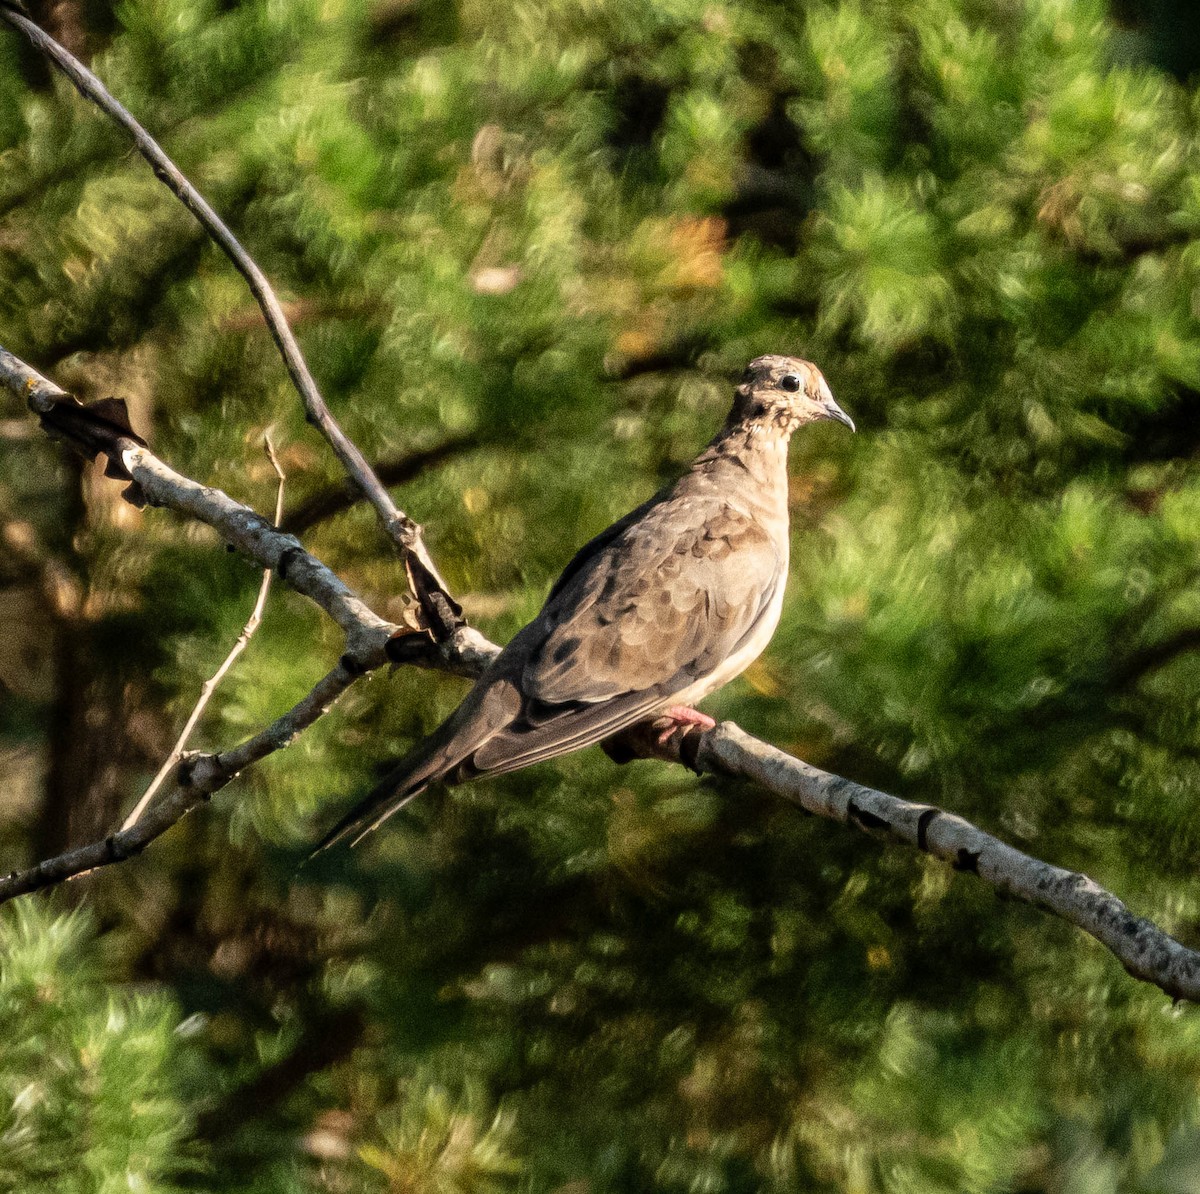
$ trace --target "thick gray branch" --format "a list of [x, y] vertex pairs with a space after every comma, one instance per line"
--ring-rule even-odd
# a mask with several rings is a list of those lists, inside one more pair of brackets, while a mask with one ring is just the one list
[[[215, 488], [205, 486], [175, 472], [148, 449], [133, 440], [115, 435], [98, 448], [121, 465], [140, 488], [148, 503], [182, 512], [210, 526], [227, 542], [263, 568], [273, 570], [285, 582], [321, 607], [346, 632], [348, 649], [364, 668], [385, 662], [384, 645], [400, 628], [376, 615], [333, 571], [305, 550], [296, 537], [278, 531], [266, 518]], [[79, 409], [72, 396], [0, 347], [0, 383], [22, 399], [52, 427], [57, 410], [75, 413]]]
[[652, 757], [685, 764], [695, 771], [744, 779], [814, 814], [850, 825], [870, 835], [887, 838], [920, 849], [950, 864], [956, 870], [973, 873], [1002, 894], [1050, 912], [1079, 927], [1106, 946], [1132, 976], [1154, 984], [1174, 998], [1200, 1001], [1200, 953], [1181, 944], [1149, 920], [1134, 915], [1121, 900], [1085, 875], [1045, 863], [1005, 843], [962, 818], [932, 805], [911, 802], [823, 771], [749, 735], [730, 721], [708, 731], [690, 730], [659, 746], [655, 729], [637, 727], [608, 748], [617, 758]]
[[961, 818], [931, 805], [916, 804], [820, 770], [750, 736], [732, 723], [725, 723], [705, 735], [698, 756], [699, 766], [748, 779], [806, 810], [924, 850], [959, 870], [973, 872], [1001, 893], [1052, 912], [1080, 928], [1108, 947], [1132, 976], [1153, 983], [1175, 998], [1200, 999], [1200, 953], [1180, 944], [1148, 920], [1133, 915], [1122, 901], [1082, 873], [1069, 871], [1027, 855]]
[[142, 490], [150, 505], [166, 507], [191, 516], [215, 529], [225, 541], [264, 568], [273, 570], [289, 585], [318, 604], [346, 634], [348, 648], [360, 657], [360, 662], [375, 665], [384, 661], [383, 646], [398, 627], [379, 617], [324, 564], [305, 550], [296, 538], [276, 530], [268, 520], [214, 487], [204, 486], [175, 472], [146, 448], [129, 441], [119, 459]]

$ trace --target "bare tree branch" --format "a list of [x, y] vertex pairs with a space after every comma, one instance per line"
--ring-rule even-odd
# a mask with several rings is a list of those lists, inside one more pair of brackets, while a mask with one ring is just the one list
[[322, 608], [346, 635], [347, 654], [353, 667], [366, 671], [384, 662], [403, 663], [473, 677], [500, 649], [469, 625], [460, 625], [447, 640], [435, 644], [426, 636], [378, 617], [328, 566], [304, 549], [296, 537], [280, 531], [259, 514], [215, 488], [204, 486], [175, 472], [145, 446], [80, 404], [75, 398], [0, 346], [0, 384], [27, 403], [51, 435], [61, 438], [88, 455], [106, 455], [111, 473], [133, 481], [148, 504], [169, 508], [209, 525], [230, 545]]
[[694, 727], [660, 745], [654, 726], [636, 726], [607, 748], [619, 761], [633, 757], [652, 757], [680, 763], [700, 773], [729, 776], [748, 781], [816, 815], [851, 825], [867, 834], [911, 845], [950, 864], [954, 869], [975, 874], [1000, 893], [1061, 917], [1107, 946], [1131, 976], [1156, 985], [1174, 999], [1200, 1000], [1200, 953], [1181, 944], [1149, 920], [1134, 915], [1122, 901], [1087, 876], [1043, 862], [1007, 844], [960, 817], [932, 805], [914, 803], [825, 772], [747, 734], [730, 721], [703, 732]]
[[412, 588], [438, 641], [449, 637], [461, 622], [461, 607], [455, 602], [426, 548], [420, 526], [398, 508], [358, 447], [350, 440], [332, 414], [313, 379], [279, 301], [264, 273], [214, 210], [143, 127], [90, 70], [30, 19], [12, 8], [0, 5], [0, 19], [17, 29], [71, 81], [83, 97], [91, 101], [131, 136], [139, 153], [147, 160], [158, 179], [185, 205], [246, 280], [259, 305], [297, 391], [303, 399], [309, 421], [321, 431], [349, 475], [375, 509], [385, 529], [400, 552]]
[[375, 615], [327, 566], [306, 551], [295, 537], [281, 533], [267, 519], [216, 489], [204, 486], [175, 472], [143, 445], [105, 421], [93, 418], [91, 412], [66, 392], [0, 347], [0, 384], [26, 400], [48, 430], [90, 454], [104, 453], [113, 467], [135, 482], [145, 500], [151, 505], [167, 507], [186, 514], [214, 528], [223, 539], [264, 568], [276, 571], [291, 587], [319, 605], [346, 632], [348, 648], [365, 667], [385, 662], [384, 643], [401, 628]]

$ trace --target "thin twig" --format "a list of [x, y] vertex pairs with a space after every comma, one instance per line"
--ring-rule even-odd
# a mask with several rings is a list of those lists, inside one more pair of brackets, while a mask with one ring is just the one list
[[[141, 798], [121, 826], [122, 830], [128, 830], [137, 822], [162, 785], [183, 757], [189, 739], [217, 688], [238, 657], [245, 649], [260, 625], [273, 574], [268, 567], [263, 574], [254, 606], [237, 639], [219, 668], [203, 685], [198, 699], [173, 747]], [[268, 431], [264, 436], [265, 451], [278, 479], [274, 522], [277, 527], [282, 519], [285, 476], [280, 466]]]
[[358, 447], [350, 440], [332, 414], [319, 391], [269, 281], [226, 224], [143, 127], [90, 70], [30, 19], [13, 9], [0, 5], [0, 18], [19, 31], [66, 75], [83, 97], [92, 102], [131, 136], [137, 149], [159, 179], [194, 216], [245, 279], [260, 307], [292, 380], [305, 405], [308, 420], [321, 431], [344, 468], [375, 509], [385, 530], [401, 553], [411, 587], [437, 640], [446, 639], [461, 622], [461, 608], [454, 600], [426, 548], [420, 526], [398, 508]]
[[49, 887], [132, 857], [237, 776], [247, 766], [290, 744], [300, 732], [315, 723], [364, 672], [344, 658], [299, 703], [259, 733], [226, 752], [187, 756], [176, 766], [173, 786], [132, 825], [96, 842], [76, 848], [0, 879], [0, 905], [23, 894]]

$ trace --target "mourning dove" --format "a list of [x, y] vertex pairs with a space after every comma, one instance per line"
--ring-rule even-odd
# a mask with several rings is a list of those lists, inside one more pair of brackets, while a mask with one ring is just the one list
[[328, 834], [317, 850], [350, 836], [357, 842], [430, 784], [501, 774], [599, 742], [639, 722], [666, 716], [664, 740], [680, 726], [716, 724], [690, 706], [743, 671], [763, 651], [779, 621], [789, 558], [787, 448], [791, 434], [805, 423], [832, 418], [854, 429], [816, 366], [795, 358], [767, 354], [747, 367], [725, 425], [680, 479], [580, 548], [553, 586], [539, 614], [492, 661], [458, 708]]

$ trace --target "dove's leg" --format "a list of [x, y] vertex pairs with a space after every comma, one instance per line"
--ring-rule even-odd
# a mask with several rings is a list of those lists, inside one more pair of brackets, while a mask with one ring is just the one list
[[662, 717], [670, 720], [670, 724], [659, 734], [658, 743], [661, 747], [680, 727], [695, 725], [707, 730], [715, 727], [716, 723], [714, 719], [703, 713], [688, 706], [676, 705], [666, 709]]

